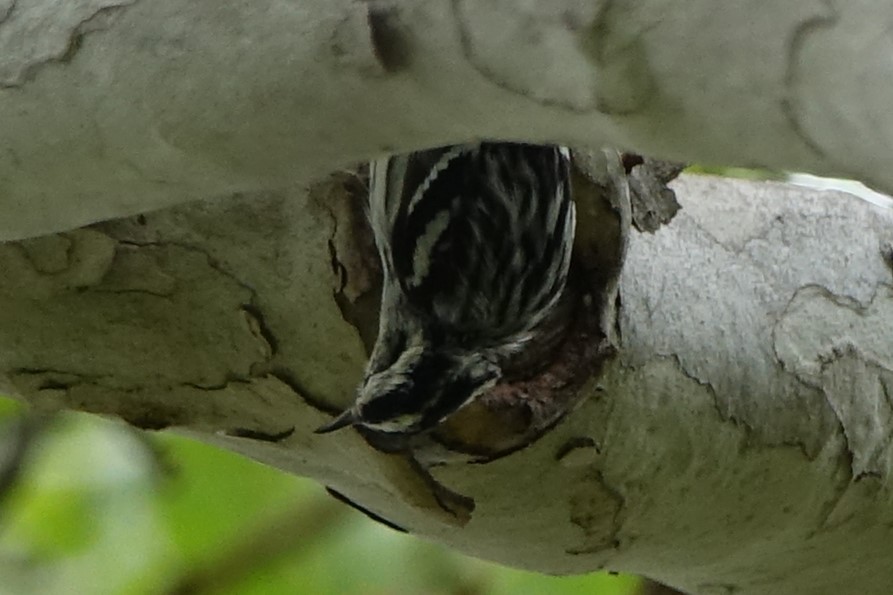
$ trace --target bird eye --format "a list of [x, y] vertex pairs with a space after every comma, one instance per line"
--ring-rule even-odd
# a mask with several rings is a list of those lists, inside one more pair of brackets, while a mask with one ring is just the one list
[[368, 425], [379, 425], [386, 421], [394, 420], [404, 415], [410, 414], [418, 409], [407, 385], [398, 385], [384, 394], [378, 395], [359, 405], [359, 417]]

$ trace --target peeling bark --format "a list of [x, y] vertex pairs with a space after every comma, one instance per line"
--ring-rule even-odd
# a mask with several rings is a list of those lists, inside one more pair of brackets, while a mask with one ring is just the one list
[[[311, 431], [350, 402], [365, 360], [365, 341], [344, 311], [350, 283], [371, 292], [362, 237], [338, 234], [357, 221], [341, 174], [308, 190], [203, 202], [0, 247], [5, 282], [0, 289], [0, 388], [44, 410], [67, 408], [116, 415], [139, 427], [183, 432], [295, 473], [313, 477], [363, 509], [405, 530], [505, 564], [554, 574], [606, 569], [639, 573], [692, 593], [837, 592], [887, 593], [893, 583], [885, 550], [893, 523], [890, 491], [893, 298], [889, 252], [893, 213], [842, 195], [812, 192], [777, 184], [683, 177], [671, 185], [683, 209], [655, 232], [634, 232], [615, 286], [619, 296], [603, 306], [618, 309], [604, 331], [616, 341], [617, 353], [588, 374], [574, 411], [526, 447], [480, 464], [459, 456], [433, 466], [376, 450], [355, 432], [320, 437]], [[583, 266], [577, 273], [605, 288], [605, 270]], [[581, 262], [600, 262], [580, 245]]]
[[[478, 412], [474, 435], [462, 424], [464, 445], [496, 442], [495, 450], [422, 459], [376, 450], [356, 432], [317, 437], [311, 431], [351, 402], [374, 334], [379, 274], [361, 212], [364, 178], [342, 168], [372, 155], [477, 138], [557, 141], [573, 146], [614, 146], [668, 159], [849, 175], [891, 190], [890, 53], [890, 6], [875, 0], [840, 3], [798, 0], [770, 7], [753, 0], [716, 6], [715, 2], [593, 2], [443, 1], [234, 3], [216, 0], [132, 2], [0, 0], [0, 239], [0, 267], [0, 389], [42, 410], [75, 409], [117, 416], [140, 428], [182, 432], [321, 482], [368, 513], [414, 533], [487, 559], [542, 572], [575, 573], [604, 569], [640, 573], [691, 593], [890, 593], [893, 577], [887, 553], [893, 530], [890, 483], [893, 410], [893, 215], [842, 195], [815, 193], [782, 185], [684, 177], [671, 184], [680, 204], [629, 206], [616, 182], [623, 168], [600, 152], [587, 155], [602, 173], [585, 181], [601, 202], [578, 197], [582, 241], [575, 246], [576, 334], [579, 355], [563, 352], [554, 363], [582, 362], [559, 415], [545, 408], [539, 423], [507, 424]], [[638, 208], [640, 229], [623, 238]], [[441, 435], [438, 456], [457, 444]]]

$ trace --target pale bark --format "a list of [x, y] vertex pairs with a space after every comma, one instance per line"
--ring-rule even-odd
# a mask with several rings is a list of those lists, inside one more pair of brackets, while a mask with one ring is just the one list
[[841, 194], [806, 191], [777, 184], [685, 177], [674, 184], [684, 209], [656, 234], [633, 233], [621, 281], [620, 352], [584, 390], [584, 401], [568, 418], [530, 447], [485, 465], [451, 464], [432, 469], [437, 483], [475, 502], [465, 527], [439, 508], [423, 480], [398, 457], [375, 452], [352, 431], [317, 437], [312, 430], [329, 417], [310, 403], [339, 407], [349, 403], [365, 357], [359, 332], [343, 318], [371, 291], [354, 234], [345, 234], [352, 221], [337, 184], [284, 194], [200, 203], [0, 248], [5, 283], [0, 290], [2, 388], [42, 408], [72, 408], [117, 415], [143, 427], [173, 427], [292, 472], [315, 478], [403, 528], [478, 556], [543, 572], [583, 572], [604, 568], [645, 574], [695, 593], [888, 593], [893, 584], [887, 546], [893, 539], [893, 509], [889, 487], [893, 406], [893, 294], [890, 263], [893, 213]]
[[891, 35], [892, 7], [884, 0], [691, 1], [651, 0], [630, 3], [589, 0], [410, 1], [280, 0], [258, 3], [217, 0], [0, 0], [0, 238], [17, 239], [196, 199], [278, 188], [307, 181], [370, 155], [481, 137], [560, 140], [572, 145], [625, 147], [648, 155], [729, 165], [762, 166], [863, 179], [890, 191], [893, 181], [888, 155], [893, 144]]
[[[893, 429], [893, 215], [840, 194], [821, 194], [774, 184], [687, 177], [675, 183], [684, 210], [654, 234], [633, 233], [620, 283], [618, 353], [585, 388], [578, 409], [533, 445], [487, 464], [448, 464], [431, 469], [433, 481], [457, 495], [451, 508], [402, 457], [376, 452], [352, 431], [321, 437], [311, 431], [350, 401], [364, 362], [375, 312], [374, 255], [348, 187], [362, 186], [348, 175], [318, 183], [326, 173], [373, 154], [478, 137], [518, 138], [633, 147], [652, 155], [850, 175], [893, 189], [886, 149], [891, 145], [889, 3], [766, 2], [636, 2], [396, 2], [392, 5], [326, 0], [295, 2], [0, 0], [0, 237], [11, 239], [63, 232], [0, 246], [0, 390], [45, 409], [69, 408], [111, 414], [144, 428], [172, 427], [294, 473], [312, 477], [403, 528], [471, 554], [534, 570], [566, 574], [603, 568], [640, 573], [695, 593], [888, 593], [893, 591], [893, 507], [889, 483]], [[77, 230], [83, 224], [143, 212], [149, 213]]]

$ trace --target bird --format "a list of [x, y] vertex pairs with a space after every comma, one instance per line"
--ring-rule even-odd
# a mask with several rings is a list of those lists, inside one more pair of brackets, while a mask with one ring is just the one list
[[538, 326], [553, 309], [565, 290], [575, 231], [575, 212], [570, 179], [570, 151], [564, 146], [507, 142], [477, 142], [435, 148], [381, 158], [371, 162], [368, 215], [382, 265], [383, 279], [378, 335], [352, 406], [315, 431], [324, 434], [349, 426], [360, 426], [370, 431], [407, 436], [429, 431], [494, 386], [503, 376], [503, 364], [535, 336]]

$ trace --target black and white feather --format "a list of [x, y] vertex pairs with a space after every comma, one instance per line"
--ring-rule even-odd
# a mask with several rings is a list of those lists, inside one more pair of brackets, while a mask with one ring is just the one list
[[570, 188], [568, 151], [564, 147], [510, 143], [483, 143], [445, 147], [382, 159], [371, 164], [370, 219], [384, 270], [384, 281], [378, 337], [354, 406], [319, 431], [331, 431], [353, 423], [384, 432], [409, 434], [428, 430], [495, 384], [501, 376], [500, 363], [523, 345], [535, 328], [553, 308], [564, 290], [574, 237], [575, 213]]

